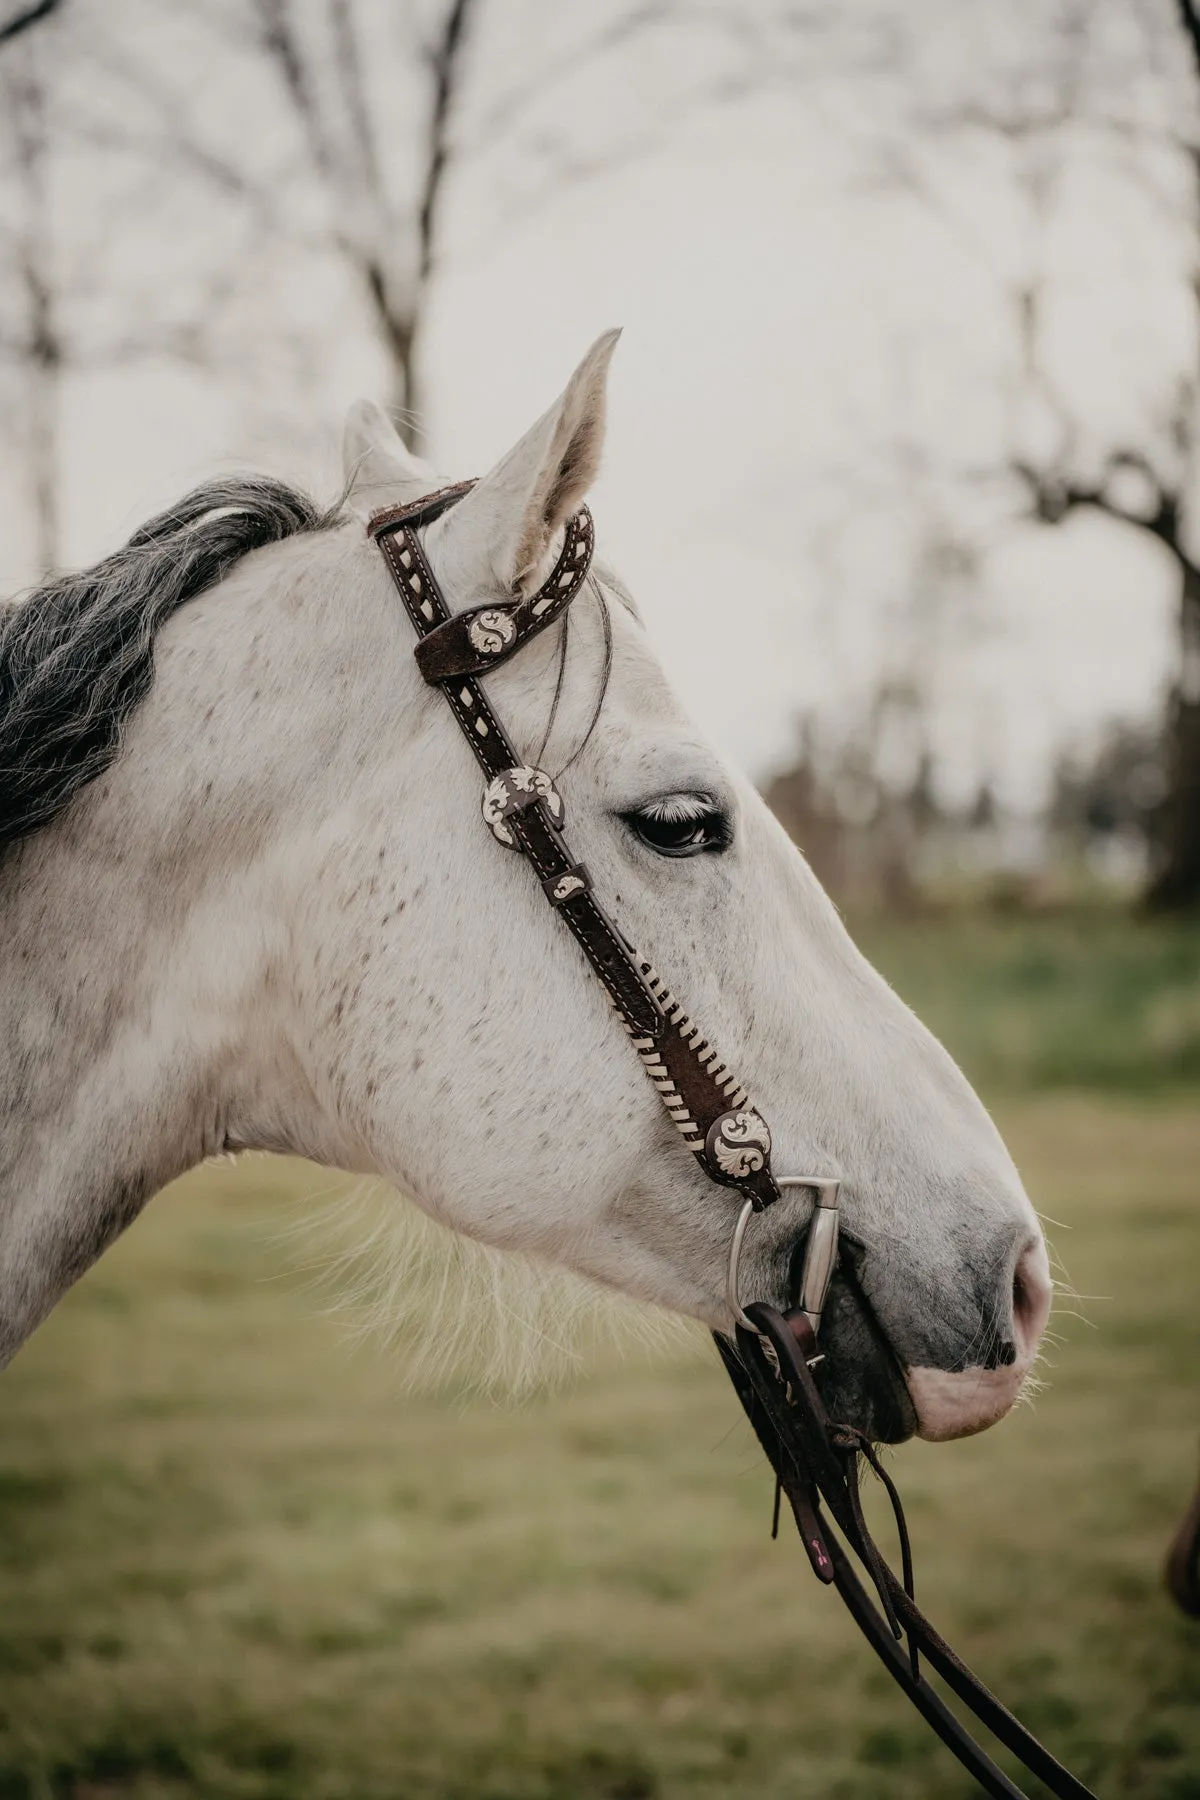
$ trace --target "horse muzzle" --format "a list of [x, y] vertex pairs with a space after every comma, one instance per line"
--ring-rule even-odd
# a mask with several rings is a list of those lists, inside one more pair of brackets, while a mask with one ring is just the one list
[[1040, 1237], [1021, 1248], [1012, 1271], [1010, 1300], [1006, 1295], [995, 1306], [1000, 1319], [989, 1334], [987, 1358], [954, 1369], [913, 1363], [907, 1370], [907, 1387], [917, 1414], [919, 1436], [933, 1442], [977, 1434], [1001, 1420], [1017, 1402], [1035, 1363], [1051, 1307], [1052, 1285], [1045, 1245]]
[[[973, 1295], [972, 1330], [958, 1352], [948, 1343], [937, 1347], [937, 1361], [905, 1331], [907, 1356], [901, 1358], [867, 1293], [868, 1256], [863, 1247], [839, 1228], [839, 1181], [821, 1177], [782, 1177], [777, 1185], [810, 1189], [815, 1202], [806, 1231], [794, 1250], [788, 1286], [793, 1299], [786, 1316], [803, 1344], [829, 1416], [877, 1442], [900, 1442], [916, 1434], [932, 1442], [972, 1435], [998, 1422], [1016, 1403], [1033, 1366], [1048, 1316], [1052, 1289], [1045, 1247], [1040, 1236], [1026, 1241], [1003, 1263], [1008, 1272], [993, 1291]], [[741, 1251], [755, 1207], [745, 1203], [731, 1243], [727, 1283], [728, 1308], [742, 1329], [755, 1329], [743, 1308], [740, 1286]]]

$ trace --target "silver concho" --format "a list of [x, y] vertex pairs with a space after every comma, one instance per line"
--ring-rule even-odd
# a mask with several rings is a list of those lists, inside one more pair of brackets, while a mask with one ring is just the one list
[[523, 766], [506, 770], [492, 780], [483, 796], [482, 813], [485, 822], [499, 842], [509, 847], [517, 848], [516, 837], [506, 820], [512, 815], [541, 800], [555, 828], [561, 828], [565, 815], [563, 803], [550, 777], [540, 769]]
[[477, 613], [470, 621], [467, 627], [467, 635], [471, 644], [480, 655], [496, 656], [513, 644], [517, 635], [517, 627], [510, 613], [504, 609], [490, 608]]
[[747, 1108], [722, 1114], [710, 1127], [706, 1141], [706, 1155], [724, 1175], [732, 1180], [741, 1180], [765, 1168], [771, 1150], [771, 1134], [767, 1123], [755, 1110]]
[[563, 875], [555, 884], [553, 890], [553, 899], [557, 902], [561, 902], [575, 894], [584, 890], [586, 885], [581, 877], [572, 873]]

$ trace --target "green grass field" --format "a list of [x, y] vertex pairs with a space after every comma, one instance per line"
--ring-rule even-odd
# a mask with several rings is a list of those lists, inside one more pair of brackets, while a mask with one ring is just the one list
[[[174, 1800], [718, 1800], [937, 1800], [974, 1791], [878, 1672], [833, 1598], [816, 1588], [794, 1540], [770, 1544], [768, 1475], [702, 1338], [650, 1350], [595, 1349], [571, 1386], [507, 1407], [469, 1396], [454, 1378], [417, 1397], [404, 1392], [402, 1357], [352, 1344], [305, 1267], [310, 1251], [291, 1229], [308, 1191], [329, 1190], [329, 1177], [294, 1164], [255, 1159], [199, 1171], [168, 1193], [77, 1289], [0, 1380], [0, 1800]], [[954, 1446], [907, 1445], [893, 1457], [916, 1539], [921, 1598], [985, 1677], [1109, 1800], [1200, 1800], [1200, 1628], [1173, 1614], [1159, 1586], [1162, 1551], [1194, 1481], [1200, 1410], [1200, 1118], [1194, 1082], [1200, 1038], [1200, 934], [1102, 921], [932, 924], [871, 929], [869, 948], [983, 1082], [1079, 1293], [1057, 1320], [1047, 1392], [991, 1434]]]

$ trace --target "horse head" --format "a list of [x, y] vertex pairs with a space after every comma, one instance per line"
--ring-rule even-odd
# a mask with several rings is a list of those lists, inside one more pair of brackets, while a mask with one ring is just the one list
[[[528, 863], [498, 843], [480, 818], [480, 776], [437, 691], [420, 678], [411, 630], [365, 520], [443, 485], [370, 406], [359, 405], [347, 423], [347, 499], [333, 521], [310, 521], [240, 562], [156, 627], [154, 678], [123, 721], [118, 753], [0, 866], [0, 890], [24, 1060], [0, 1060], [14, 1131], [0, 1166], [0, 1305], [13, 1344], [160, 1184], [210, 1151], [260, 1146], [381, 1175], [455, 1231], [570, 1266], [600, 1282], [728, 1330], [725, 1275], [740, 1197], [709, 1182], [658, 1103], [573, 938], [555, 924]], [[773, 1127], [775, 1170], [840, 1180], [843, 1242], [822, 1331], [830, 1409], [882, 1438], [955, 1436], [986, 1427], [1012, 1407], [1035, 1357], [1050, 1303], [1049, 1265], [1037, 1219], [996, 1129], [954, 1062], [858, 952], [809, 867], [748, 781], [722, 760], [674, 696], [636, 602], [603, 558], [564, 616], [486, 678], [486, 690], [523, 759], [551, 772], [565, 804], [571, 841], [616, 927], [649, 958], [738, 1073]], [[611, 334], [591, 349], [554, 405], [464, 497], [422, 531], [422, 550], [453, 612], [536, 592], [599, 469]], [[752, 1297], [787, 1304], [812, 1208], [811, 1194], [789, 1188], [748, 1233], [742, 1267]], [[721, 616], [695, 620], [716, 658], [744, 623], [733, 591]]]
[[[1051, 1292], [1042, 1233], [994, 1125], [951, 1059], [858, 953], [813, 874], [748, 782], [724, 763], [678, 705], [627, 587], [601, 562], [596, 583], [558, 627], [488, 678], [488, 690], [522, 754], [560, 770], [572, 841], [620, 929], [646, 953], [745, 1081], [773, 1125], [777, 1171], [810, 1170], [842, 1181], [842, 1253], [823, 1328], [832, 1408], [882, 1436], [953, 1436], [985, 1427], [1010, 1408], [1033, 1364]], [[369, 1136], [390, 1143], [386, 1167], [456, 1228], [564, 1262], [620, 1289], [728, 1327], [723, 1275], [738, 1202], [703, 1179], [647, 1090], [576, 947], [548, 916], [528, 867], [491, 844], [478, 826], [477, 776], [436, 696], [407, 684], [404, 707], [422, 718], [420, 746], [435, 775], [409, 765], [403, 846], [388, 846], [384, 866], [438, 870], [421, 903], [442, 921], [446, 977], [426, 976], [433, 1022], [409, 1024], [419, 1036], [425, 1122], [397, 1115], [396, 1092], [407, 1085], [385, 1035], [366, 1034], [350, 1086], [374, 1096]], [[592, 348], [558, 401], [497, 466], [423, 534], [430, 567], [455, 611], [534, 592], [553, 562], [562, 526], [584, 499], [599, 466], [611, 334]], [[439, 488], [439, 477], [406, 452], [380, 413], [360, 406], [346, 431], [351, 504], [362, 516]], [[812, 1197], [791, 1193], [754, 1227], [744, 1266], [755, 1294], [782, 1301], [792, 1290]], [[736, 594], [725, 618], [706, 621], [715, 656], [739, 623]], [[372, 1016], [400, 998], [366, 983], [359, 1002]], [[380, 583], [363, 549], [363, 582]]]

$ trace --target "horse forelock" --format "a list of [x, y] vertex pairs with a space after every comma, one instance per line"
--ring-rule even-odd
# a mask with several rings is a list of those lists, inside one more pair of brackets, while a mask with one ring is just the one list
[[0, 606], [0, 853], [54, 820], [82, 789], [104, 772], [119, 755], [122, 727], [149, 691], [153, 679], [155, 643], [160, 628], [184, 603], [220, 582], [252, 550], [331, 525], [339, 510], [323, 511], [298, 489], [268, 477], [238, 476], [206, 482], [140, 528], [124, 546], [88, 570], [57, 575], [23, 597]]

